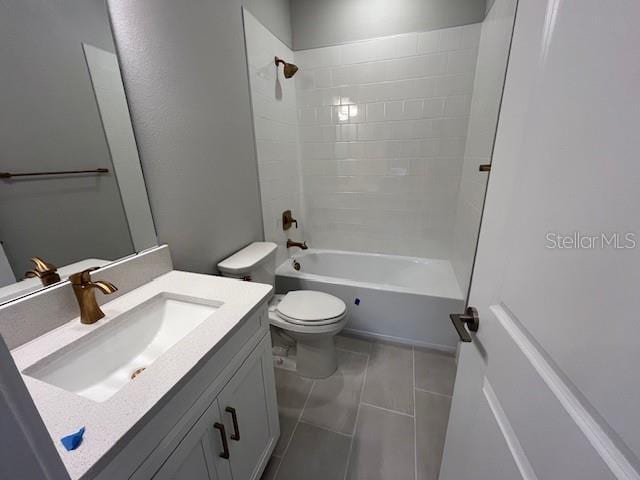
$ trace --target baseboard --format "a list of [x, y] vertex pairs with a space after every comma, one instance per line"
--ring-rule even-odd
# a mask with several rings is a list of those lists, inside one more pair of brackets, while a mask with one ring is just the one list
[[398, 337], [360, 330], [345, 328], [342, 333], [367, 340], [379, 340], [418, 347], [432, 349], [452, 354], [456, 353], [457, 348], [453, 346], [436, 344], [409, 339], [402, 337]]

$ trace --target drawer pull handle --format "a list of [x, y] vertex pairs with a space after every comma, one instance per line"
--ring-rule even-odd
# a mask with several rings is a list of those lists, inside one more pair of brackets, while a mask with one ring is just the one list
[[227, 459], [230, 457], [228, 444], [226, 434], [225, 426], [221, 423], [214, 423], [214, 428], [219, 430], [223, 447], [223, 451], [218, 455], [222, 458]]
[[238, 423], [237, 416], [235, 408], [227, 406], [225, 409], [226, 412], [231, 414], [232, 418], [233, 426], [234, 430], [234, 434], [230, 435], [231, 440], [238, 441], [240, 440], [240, 435]]

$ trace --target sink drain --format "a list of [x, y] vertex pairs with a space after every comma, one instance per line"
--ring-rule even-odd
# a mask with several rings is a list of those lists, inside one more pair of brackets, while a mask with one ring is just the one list
[[132, 373], [130, 377], [132, 380], [134, 379], [146, 369], [146, 367], [143, 367], [139, 368]]

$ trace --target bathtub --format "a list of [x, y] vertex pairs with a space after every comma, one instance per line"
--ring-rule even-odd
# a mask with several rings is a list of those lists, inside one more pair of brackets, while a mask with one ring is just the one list
[[[349, 308], [349, 319], [345, 331], [362, 336], [389, 340], [454, 352], [458, 338], [449, 318], [450, 313], [463, 311], [464, 298], [457, 283], [451, 264], [445, 260], [330, 250], [309, 249], [301, 252], [281, 264], [276, 270], [276, 290], [280, 293], [302, 289], [317, 290], [332, 294], [342, 299]], [[294, 269], [293, 260], [297, 261], [301, 267], [299, 271]]]

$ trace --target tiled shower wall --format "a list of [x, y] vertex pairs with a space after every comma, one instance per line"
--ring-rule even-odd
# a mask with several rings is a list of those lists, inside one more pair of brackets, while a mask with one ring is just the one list
[[287, 234], [282, 230], [281, 217], [283, 211], [291, 209], [299, 221], [300, 229], [288, 232], [292, 238], [302, 237], [301, 229], [303, 222], [301, 191], [302, 186], [298, 153], [298, 130], [296, 96], [294, 80], [283, 79], [282, 68], [276, 69], [273, 57], [278, 56], [291, 62], [293, 58], [293, 52], [244, 9], [244, 19], [252, 103], [262, 203], [265, 240], [276, 242], [278, 246], [278, 265], [287, 257], [286, 244]]
[[434, 258], [450, 258], [459, 184], [461, 176], [480, 30], [480, 23], [460, 27], [380, 38], [337, 46], [295, 52], [295, 61], [301, 69], [295, 76], [302, 174], [306, 212], [305, 235], [313, 247], [366, 251]]

